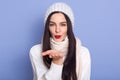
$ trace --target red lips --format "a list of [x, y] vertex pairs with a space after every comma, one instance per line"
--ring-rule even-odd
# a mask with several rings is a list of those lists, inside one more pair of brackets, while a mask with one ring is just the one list
[[61, 35], [55, 35], [56, 40], [57, 39], [61, 38]]

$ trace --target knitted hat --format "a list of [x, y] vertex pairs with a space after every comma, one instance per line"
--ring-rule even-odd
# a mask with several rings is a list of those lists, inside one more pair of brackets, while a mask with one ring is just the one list
[[62, 2], [56, 2], [58, 3], [54, 3], [54, 4], [50, 6], [46, 12], [45, 19], [44, 18], [44, 23], [45, 23], [49, 15], [53, 12], [58, 11], [63, 13], [67, 15], [69, 18], [72, 24], [73, 27], [74, 23], [74, 16], [71, 8], [66, 4]]

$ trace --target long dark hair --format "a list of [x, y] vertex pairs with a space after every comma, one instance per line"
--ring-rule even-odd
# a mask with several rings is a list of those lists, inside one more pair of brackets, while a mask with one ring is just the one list
[[[65, 60], [63, 64], [62, 76], [62, 80], [77, 80], [76, 69], [76, 42], [74, 34], [72, 29], [72, 25], [70, 20], [68, 16], [65, 14], [61, 12], [54, 12], [49, 15], [45, 24], [45, 27], [43, 39], [43, 45], [41, 46], [43, 46], [42, 50], [43, 52], [51, 49], [50, 46], [50, 39], [51, 35], [49, 29], [49, 24], [51, 16], [56, 13], [62, 13], [64, 15], [67, 22], [68, 31], [67, 32], [68, 37], [69, 41], [68, 53]], [[53, 59], [49, 58], [49, 56], [44, 56], [43, 58], [44, 64], [48, 67], [46, 68], [50, 68], [50, 67], [52, 60]]]

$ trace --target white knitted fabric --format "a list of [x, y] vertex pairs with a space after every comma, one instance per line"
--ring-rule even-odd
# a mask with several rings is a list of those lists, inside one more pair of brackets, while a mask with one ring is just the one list
[[72, 9], [66, 4], [62, 2], [59, 2], [52, 4], [48, 9], [46, 12], [44, 21], [44, 25], [49, 15], [53, 12], [57, 11], [62, 12], [68, 16], [72, 24], [73, 27], [74, 25], [74, 15]]
[[[56, 50], [62, 52], [64, 54], [63, 61], [64, 61], [67, 55], [68, 51], [69, 41], [67, 36], [64, 41], [60, 42], [58, 42], [54, 41], [51, 37], [50, 39], [50, 43], [51, 47], [52, 50]], [[79, 75], [81, 75], [80, 70], [81, 72], [81, 66], [80, 68], [81, 64], [80, 65], [81, 61], [81, 58], [80, 60], [81, 54], [80, 50], [81, 52], [81, 42], [76, 36], [76, 44], [77, 42], [76, 47], [76, 73], [77, 71], [78, 80], [80, 80], [81, 76]], [[83, 80], [84, 80], [84, 79], [83, 78]], [[85, 78], [85, 80], [86, 80], [86, 79]]]

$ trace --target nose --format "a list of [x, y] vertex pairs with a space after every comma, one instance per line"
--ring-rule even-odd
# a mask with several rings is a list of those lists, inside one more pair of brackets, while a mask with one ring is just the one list
[[55, 32], [58, 33], [60, 32], [60, 26], [58, 25], [56, 25]]

